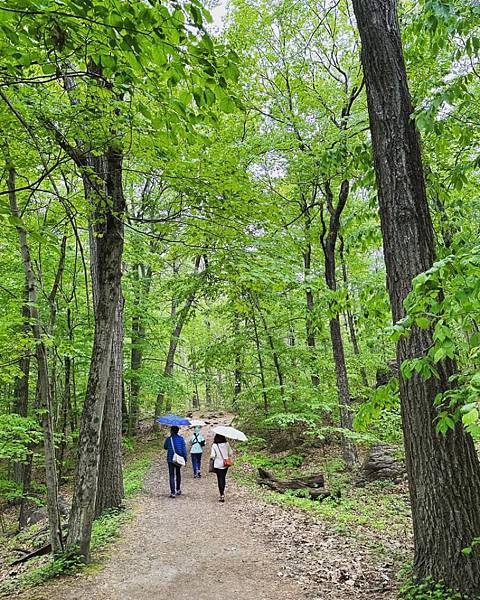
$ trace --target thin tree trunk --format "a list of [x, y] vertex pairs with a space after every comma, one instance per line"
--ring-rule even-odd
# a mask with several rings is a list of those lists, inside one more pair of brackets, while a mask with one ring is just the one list
[[[197, 289], [194, 289], [187, 298], [184, 305], [181, 310], [177, 312], [176, 302], [172, 301], [172, 316], [176, 316], [176, 320], [174, 328], [170, 337], [169, 345], [163, 375], [164, 379], [171, 377], [174, 366], [174, 360], [180, 336], [192, 305], [195, 299]], [[165, 388], [162, 386], [158, 392], [155, 409], [155, 416], [159, 416], [162, 412], [165, 401]], [[195, 261], [194, 274], [197, 274], [201, 263], [201, 256], [198, 256]], [[167, 399], [165, 406], [167, 412], [171, 410], [171, 400]], [[156, 421], [154, 426], [156, 427]]]
[[143, 346], [145, 339], [145, 328], [143, 314], [144, 307], [142, 302], [144, 297], [148, 297], [151, 281], [151, 267], [142, 267], [142, 265], [136, 265], [136, 284], [132, 320], [132, 332], [131, 337], [132, 341], [131, 358], [130, 362], [131, 370], [128, 429], [129, 435], [133, 436], [137, 433], [139, 420], [140, 406], [140, 370], [142, 366], [143, 356]]
[[285, 382], [282, 368], [281, 366], [279, 357], [274, 344], [273, 338], [268, 327], [266, 319], [257, 302], [256, 303], [257, 307], [269, 345], [271, 352], [275, 370], [277, 376], [279, 387], [282, 404], [286, 413], [288, 410], [288, 405], [285, 393]]
[[212, 405], [212, 397], [210, 375], [210, 371], [206, 366], [205, 369], [205, 405], [206, 409], [210, 409]]
[[[357, 336], [354, 317], [349, 307], [346, 312], [346, 318], [351, 342], [354, 353], [358, 358], [360, 355], [360, 351]], [[343, 237], [339, 235], [340, 241], [340, 254], [343, 282], [345, 287], [346, 293], [347, 305], [350, 300], [350, 294], [348, 284], [348, 278], [347, 267], [344, 254], [344, 244]], [[365, 387], [368, 387], [368, 380], [365, 367], [361, 366], [360, 371], [362, 382]]]
[[[412, 109], [394, 0], [354, 0], [353, 4], [362, 43], [362, 62], [365, 75], [387, 276], [387, 281], [394, 323], [404, 316], [403, 302], [411, 290], [413, 278], [431, 267], [435, 259], [433, 228], [427, 203], [419, 139], [412, 116]], [[435, 366], [439, 376], [425, 380], [417, 374], [406, 380], [400, 373], [400, 390], [407, 470], [409, 479], [415, 546], [414, 572], [418, 581], [430, 577], [472, 599], [480, 597], [480, 549], [477, 545], [468, 556], [461, 550], [470, 546], [473, 539], [480, 536], [480, 465], [472, 439], [464, 430], [461, 421], [444, 435], [436, 432], [435, 421], [438, 414], [434, 398], [449, 388], [456, 367], [446, 359]], [[432, 331], [413, 327], [410, 336], [401, 338], [397, 345], [397, 360], [400, 365], [407, 359], [423, 356], [432, 343]]]
[[234, 346], [235, 344], [234, 353], [234, 390], [232, 407], [234, 411], [237, 411], [239, 406], [239, 400], [242, 390], [242, 358], [241, 347], [239, 343], [240, 328], [239, 323], [240, 320], [238, 314], [235, 314], [234, 319]]
[[[21, 374], [15, 378], [14, 389], [14, 400], [13, 411], [17, 414], [24, 417], [28, 416], [29, 392], [30, 360], [30, 350], [26, 350], [19, 360], [18, 366]], [[25, 471], [28, 470], [28, 466], [21, 463], [14, 463], [14, 477], [16, 482], [22, 485], [23, 493], [21, 498], [25, 498], [26, 493], [24, 488], [25, 482]], [[22, 315], [24, 320], [23, 327], [24, 334], [28, 334], [31, 328], [29, 322], [30, 312], [28, 306], [28, 287], [26, 284], [25, 289], [25, 301], [22, 307]], [[29, 482], [27, 486], [29, 489]]]
[[303, 253], [304, 275], [306, 286], [305, 294], [306, 298], [306, 322], [305, 320], [307, 348], [309, 352], [311, 373], [311, 382], [314, 387], [318, 387], [320, 380], [317, 372], [318, 368], [316, 357], [316, 345], [314, 323], [314, 297], [312, 289], [308, 284], [310, 277], [311, 269], [312, 247], [310, 240], [311, 219], [309, 210], [304, 205], [305, 221], [305, 234], [307, 241], [306, 247]]
[[[37, 365], [37, 392], [41, 410], [41, 419], [44, 435], [45, 466], [46, 472], [47, 496], [47, 506], [49, 522], [51, 547], [54, 555], [63, 551], [63, 541], [58, 501], [58, 484], [55, 453], [53, 423], [52, 419], [53, 413], [50, 392], [47, 351], [43, 340], [41, 323], [37, 303], [37, 282], [32, 266], [26, 230], [19, 224], [16, 228], [19, 237], [20, 247], [28, 290], [29, 309], [31, 322], [32, 332], [36, 345], [35, 353]], [[12, 216], [18, 220], [20, 219], [15, 190], [16, 184], [16, 174], [13, 166], [8, 166], [8, 184], [10, 208]]]
[[256, 347], [259, 366], [260, 374], [262, 389], [262, 395], [264, 407], [264, 412], [267, 416], [269, 409], [269, 405], [268, 398], [266, 390], [266, 384], [263, 360], [261, 353], [260, 339], [259, 338], [257, 325], [255, 315], [253, 310], [252, 313], [252, 322], [254, 330], [255, 345]]
[[129, 436], [135, 436], [138, 430], [140, 399], [140, 371], [142, 364], [142, 345], [144, 340], [145, 334], [141, 316], [137, 310], [140, 300], [140, 292], [136, 291], [133, 310], [131, 340], [132, 344], [130, 361], [131, 375], [129, 404], [128, 419], [129, 427], [128, 425]]
[[71, 404], [71, 356], [64, 356], [64, 394], [62, 402], [60, 420], [60, 426], [61, 440], [59, 448], [59, 456], [58, 460], [59, 470], [59, 481], [62, 481], [63, 466], [67, 441], [67, 430], [68, 416]]
[[[328, 229], [325, 222], [323, 207], [321, 212], [322, 224], [321, 244], [324, 253], [325, 267], [325, 278], [328, 288], [333, 292], [337, 291], [336, 270], [336, 246], [340, 225], [340, 217], [347, 201], [349, 193], [349, 180], [344, 180], [341, 185], [337, 205], [333, 207], [333, 195], [329, 183], [325, 182], [325, 191], [327, 199], [327, 206], [330, 217]], [[343, 341], [338, 311], [330, 318], [329, 327], [336, 374], [337, 385], [340, 407], [340, 421], [343, 428], [353, 430], [353, 417], [351, 411], [351, 401]], [[352, 467], [357, 460], [357, 448], [345, 435], [343, 439], [344, 457], [347, 466]]]

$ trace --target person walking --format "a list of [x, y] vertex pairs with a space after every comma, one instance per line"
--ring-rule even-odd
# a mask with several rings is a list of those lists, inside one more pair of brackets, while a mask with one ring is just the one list
[[224, 436], [216, 434], [213, 443], [211, 451], [211, 460], [213, 464], [213, 469], [217, 476], [217, 480], [220, 497], [219, 498], [219, 502], [225, 502], [225, 494], [226, 478], [229, 467], [233, 464], [232, 459], [233, 453], [232, 449]]
[[187, 463], [188, 454], [184, 438], [179, 433], [179, 426], [172, 426], [170, 429], [170, 436], [164, 441], [164, 448], [167, 452], [167, 459], [169, 474], [170, 494], [170, 498], [174, 498], [181, 495], [181, 467], [174, 463], [174, 454], [181, 456]]
[[194, 433], [189, 439], [191, 459], [194, 478], [201, 478], [201, 463], [203, 452], [203, 448], [206, 443], [205, 439], [201, 433], [201, 429], [200, 426], [195, 426]]

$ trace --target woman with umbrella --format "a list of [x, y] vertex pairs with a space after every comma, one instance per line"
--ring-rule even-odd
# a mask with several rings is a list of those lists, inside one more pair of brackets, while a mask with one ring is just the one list
[[226, 476], [229, 468], [233, 463], [232, 459], [233, 453], [232, 449], [227, 441], [226, 437], [233, 439], [239, 439], [243, 441], [247, 439], [244, 433], [231, 427], [220, 426], [213, 429], [215, 436], [211, 452], [211, 462], [213, 469], [217, 476], [217, 482], [220, 495], [219, 501], [223, 503], [225, 499]]
[[174, 498], [181, 495], [181, 466], [185, 465], [188, 457], [186, 444], [184, 438], [179, 433], [179, 425], [190, 425], [190, 420], [174, 415], [170, 415], [166, 417], [161, 417], [157, 420], [162, 424], [171, 425], [170, 432], [170, 436], [164, 441], [164, 448], [167, 452], [167, 461], [169, 473], [170, 494], [170, 498]]

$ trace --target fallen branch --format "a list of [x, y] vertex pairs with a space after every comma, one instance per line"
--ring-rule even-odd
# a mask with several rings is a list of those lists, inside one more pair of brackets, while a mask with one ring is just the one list
[[14, 566], [25, 562], [37, 556], [41, 556], [50, 553], [51, 549], [51, 543], [47, 543], [41, 547], [30, 552], [26, 555], [12, 562], [9, 566]]

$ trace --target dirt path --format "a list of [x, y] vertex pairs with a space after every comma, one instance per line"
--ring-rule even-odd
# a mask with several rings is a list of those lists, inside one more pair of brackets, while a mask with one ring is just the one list
[[[121, 540], [109, 547], [110, 557], [100, 572], [60, 580], [27, 594], [28, 600], [222, 600], [229, 597], [238, 600], [391, 600], [396, 597], [393, 565], [390, 560], [354, 538], [339, 534], [328, 525], [298, 511], [266, 503], [231, 480], [227, 480], [226, 504], [219, 504], [215, 474], [208, 474], [208, 451], [204, 457], [201, 479], [193, 479], [190, 463], [183, 471], [182, 496], [170, 500], [165, 457], [163, 451], [154, 463], [147, 477], [142, 494], [137, 498], [134, 519], [124, 527]], [[210, 447], [211, 434], [206, 427], [205, 432]]]
[[162, 453], [155, 462], [148, 476], [133, 520], [124, 529], [121, 540], [111, 549], [111, 557], [104, 568], [96, 574], [63, 580], [34, 595], [36, 600], [160, 600], [171, 598], [177, 600], [223, 600], [230, 597], [239, 600], [300, 600], [302, 596], [300, 586], [279, 576], [281, 566], [260, 534], [251, 531], [249, 515], [242, 507], [243, 497], [232, 481], [227, 481], [226, 504], [219, 504], [215, 474], [207, 474], [208, 462], [206, 455], [202, 465], [202, 479], [193, 479], [190, 463], [183, 471], [182, 496], [172, 499], [168, 497], [168, 482], [165, 458]]

